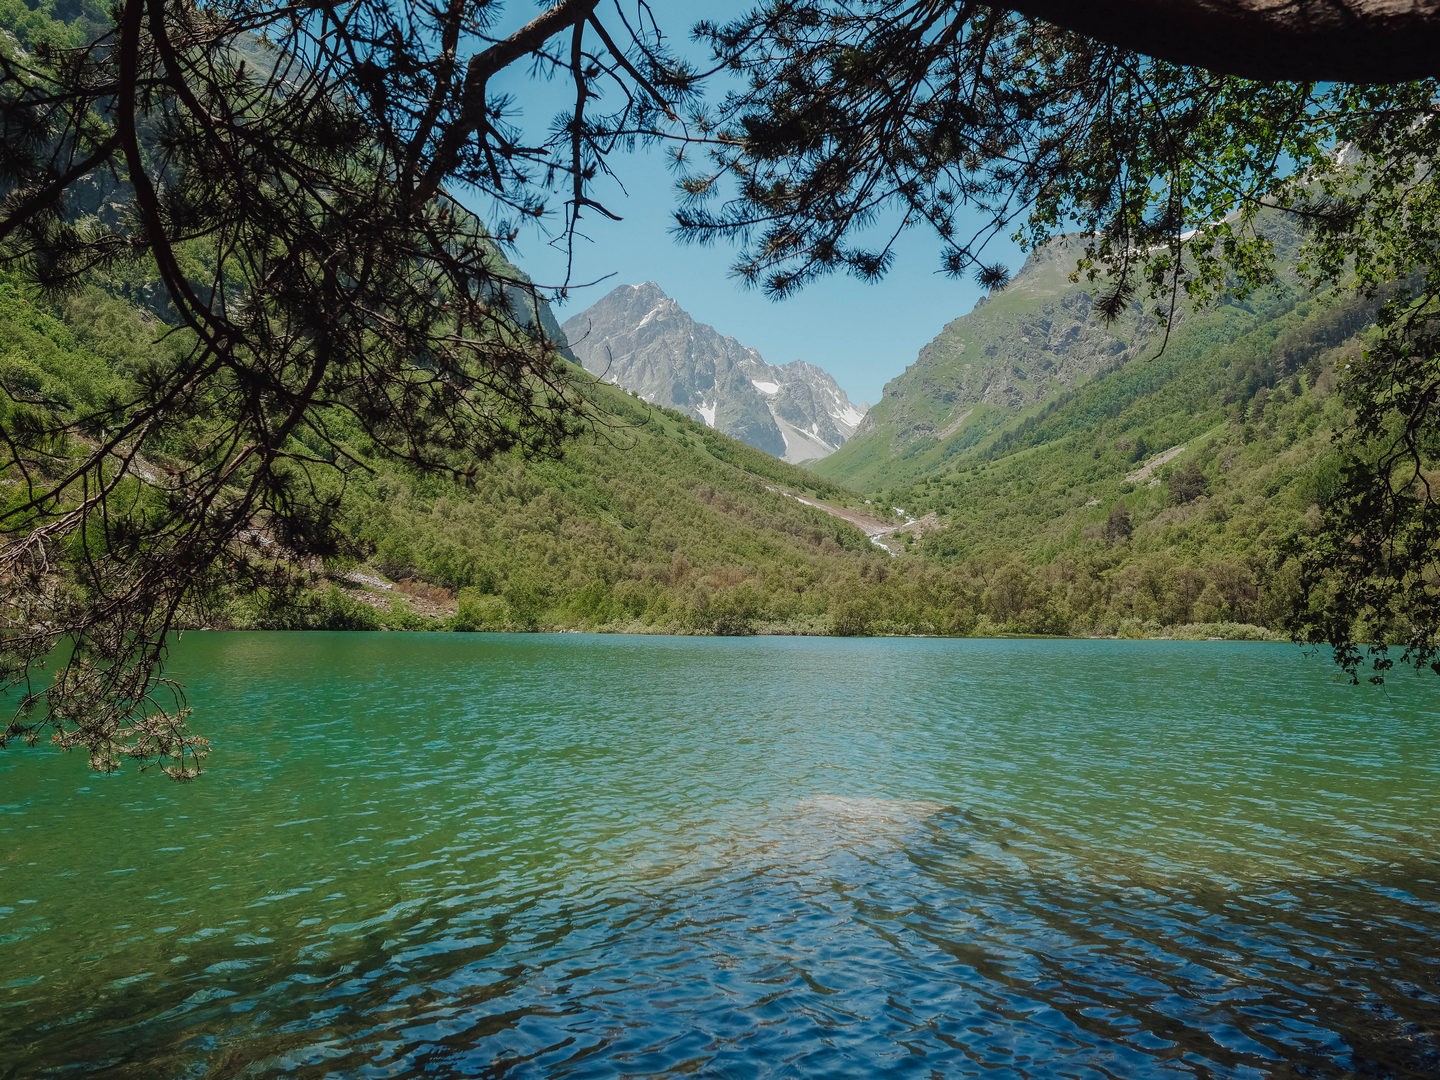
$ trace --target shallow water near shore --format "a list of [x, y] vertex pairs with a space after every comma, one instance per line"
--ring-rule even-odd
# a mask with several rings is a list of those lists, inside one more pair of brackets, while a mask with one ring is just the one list
[[1328, 663], [1288, 645], [1147, 642], [641, 638], [574, 635], [187, 634], [172, 659], [215, 751], [198, 783], [177, 786], [157, 774], [89, 775], [82, 757], [17, 748], [0, 755], [0, 1076], [660, 1076], [1429, 1076], [1440, 1071], [1440, 679], [1397, 673], [1385, 687], [1345, 686]]

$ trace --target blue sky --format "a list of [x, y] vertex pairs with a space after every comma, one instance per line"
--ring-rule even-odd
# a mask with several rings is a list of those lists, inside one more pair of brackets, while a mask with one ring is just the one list
[[[758, 350], [769, 363], [782, 364], [801, 358], [829, 371], [855, 402], [877, 402], [884, 384], [914, 362], [919, 351], [947, 322], [970, 311], [983, 291], [970, 280], [957, 280], [938, 273], [938, 243], [919, 229], [902, 237], [895, 266], [882, 282], [869, 284], [839, 276], [816, 281], [798, 295], [776, 303], [735, 279], [729, 271], [736, 255], [732, 247], [682, 244], [673, 238], [674, 181], [660, 150], [618, 156], [611, 164], [625, 188], [607, 190], [604, 205], [624, 219], [617, 224], [595, 213], [581, 223], [585, 237], [576, 244], [574, 282], [599, 282], [577, 290], [557, 314], [562, 321], [584, 309], [618, 285], [653, 280], [695, 318]], [[526, 127], [544, 127], [564, 101], [564, 89], [531, 80], [524, 65], [516, 65], [503, 85], [523, 107]], [[565, 254], [550, 247], [538, 230], [520, 235], [514, 260], [540, 284], [556, 284], [564, 279]], [[688, 27], [703, 14], [723, 16], [734, 8], [688, 0], [654, 4], [653, 10], [678, 46], [688, 39]], [[991, 254], [1018, 269], [1020, 257], [1012, 248], [995, 246]], [[506, 22], [534, 16], [533, 6], [516, 2], [506, 16]]]

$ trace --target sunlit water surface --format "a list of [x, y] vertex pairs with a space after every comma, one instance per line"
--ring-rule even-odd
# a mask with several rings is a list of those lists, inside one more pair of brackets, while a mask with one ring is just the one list
[[1326, 662], [1288, 646], [1090, 642], [234, 634], [186, 636], [173, 659], [216, 749], [203, 780], [183, 787], [154, 774], [90, 775], [81, 757], [17, 748], [0, 753], [0, 1076], [655, 1076], [1418, 1076], [1440, 1074], [1440, 682], [1401, 674], [1384, 688], [1344, 686]]

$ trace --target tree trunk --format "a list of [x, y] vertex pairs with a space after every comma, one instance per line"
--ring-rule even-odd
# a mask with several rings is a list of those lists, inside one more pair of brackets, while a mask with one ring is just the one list
[[992, 3], [1085, 35], [1164, 60], [1262, 80], [1394, 82], [1440, 75], [1440, 0], [986, 0]]

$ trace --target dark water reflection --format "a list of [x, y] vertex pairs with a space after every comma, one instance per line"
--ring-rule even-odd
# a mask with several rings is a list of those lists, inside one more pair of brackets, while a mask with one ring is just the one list
[[1440, 856], [1433, 686], [1404, 679], [1383, 690], [1337, 686], [1325, 665], [1283, 647], [1045, 642], [849, 642], [249, 635], [188, 638], [181, 650], [220, 748], [204, 782], [182, 789], [148, 777], [89, 778], [77, 760], [25, 752], [0, 756], [0, 1075], [237, 1076], [959, 1076], [1431, 1076], [1440, 1074]]

